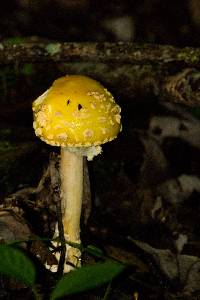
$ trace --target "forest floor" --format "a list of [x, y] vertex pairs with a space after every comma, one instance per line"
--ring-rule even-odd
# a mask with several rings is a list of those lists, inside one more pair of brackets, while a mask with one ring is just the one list
[[[200, 227], [199, 222], [200, 206], [199, 202], [200, 188], [200, 150], [199, 135], [200, 131], [199, 120], [188, 109], [167, 103], [160, 105], [154, 100], [144, 100], [141, 104], [134, 105], [132, 99], [126, 99], [126, 102], [121, 99], [123, 130], [118, 139], [103, 146], [103, 153], [87, 164], [89, 176], [86, 181], [87, 196], [84, 200], [81, 230], [83, 246], [92, 245], [101, 249], [106, 257], [112, 258], [127, 265], [127, 271], [109, 286], [109, 290], [105, 287], [80, 295], [72, 297], [72, 299], [119, 299], [124, 300], [169, 299], [196, 299], [200, 296], [199, 283], [200, 279], [199, 270], [200, 245], [199, 240]], [[47, 170], [49, 162], [49, 156], [51, 152], [59, 153], [59, 149], [44, 144], [35, 137], [32, 124], [31, 100], [14, 102], [4, 101], [0, 114], [0, 129], [1, 133], [0, 144], [0, 193], [1, 197], [0, 226], [1, 239], [5, 242], [12, 240], [26, 240], [32, 235], [51, 239], [56, 220], [56, 209], [50, 195], [50, 185], [49, 180], [38, 193], [33, 193]], [[0, 299], [23, 299], [31, 299], [30, 291], [22, 286], [2, 278], [0, 288]], [[42, 242], [32, 245], [31, 256], [49, 256], [49, 262], [54, 257], [48, 250], [48, 244]], [[38, 284], [51, 287], [52, 281], [51, 271], [45, 270], [38, 262]], [[88, 254], [83, 254], [83, 266], [97, 261]], [[28, 245], [21, 245], [27, 250]]]

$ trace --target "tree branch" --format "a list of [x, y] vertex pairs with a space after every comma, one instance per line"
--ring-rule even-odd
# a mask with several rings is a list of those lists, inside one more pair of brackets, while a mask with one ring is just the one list
[[122, 42], [114, 43], [103, 42], [97, 43], [51, 43], [31, 43], [13, 44], [4, 42], [6, 43], [0, 43], [0, 64], [14, 63], [17, 60], [21, 62], [60, 62], [83, 61], [111, 63], [111, 62], [118, 63], [145, 64], [159, 64], [178, 63], [186, 67], [200, 67], [200, 48], [190, 48], [192, 47], [178, 48], [167, 45], [146, 44], [126, 43]]

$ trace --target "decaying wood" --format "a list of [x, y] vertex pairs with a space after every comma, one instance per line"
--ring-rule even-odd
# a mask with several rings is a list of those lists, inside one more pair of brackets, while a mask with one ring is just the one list
[[167, 45], [125, 43], [120, 42], [116, 43], [52, 43], [30, 43], [18, 44], [0, 43], [0, 65], [12, 64], [19, 65], [27, 62], [32, 63], [55, 63], [60, 69], [62, 74], [82, 74], [91, 76], [99, 80], [113, 90], [116, 95], [122, 95], [125, 97], [134, 97], [134, 100], [138, 100], [143, 96], [156, 96], [160, 101], [165, 100], [192, 106], [198, 106], [200, 103], [199, 87], [200, 79], [200, 74], [199, 70], [200, 64], [200, 49], [187, 47], [185, 48], [178, 48]]
[[167, 99], [171, 98], [174, 99], [174, 102], [182, 103], [187, 105], [192, 103], [198, 105], [199, 105], [199, 101], [200, 95], [199, 91], [200, 79], [200, 71], [194, 68], [185, 68], [187, 69], [182, 69], [182, 71], [175, 74], [171, 76], [167, 76], [162, 83], [161, 87], [162, 93]]
[[141, 64], [160, 64], [179, 63], [186, 67], [200, 67], [200, 48], [190, 48], [192, 47], [179, 48], [167, 45], [145, 44], [141, 44], [126, 42], [108, 43], [110, 42], [80, 43], [45, 43], [30, 43], [20, 44], [0, 43], [0, 63], [3, 64], [16, 62], [16, 60], [22, 62], [61, 62], [82, 61], [114, 63], [118, 62], [122, 63]]

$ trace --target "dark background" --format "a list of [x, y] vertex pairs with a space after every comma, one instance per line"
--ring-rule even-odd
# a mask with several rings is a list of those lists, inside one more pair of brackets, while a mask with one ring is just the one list
[[15, 0], [17, 1], [1, 1], [0, 8], [0, 39], [16, 36], [36, 36], [49, 39], [63, 41], [118, 41], [116, 40], [171, 44], [179, 46], [199, 46], [200, 18], [200, 5], [198, 0], [186, 0], [164, 1], [160, 0], [132, 1], [115, 1], [77, 0], [61, 0], [49, 1], [45, 0], [41, 1]]

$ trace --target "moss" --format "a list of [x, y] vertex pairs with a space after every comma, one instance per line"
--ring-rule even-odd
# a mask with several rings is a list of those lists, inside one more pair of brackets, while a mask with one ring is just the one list
[[194, 65], [198, 63], [200, 59], [200, 53], [197, 53], [197, 51], [194, 51], [190, 49], [191, 50], [185, 49], [182, 50], [182, 51], [177, 54], [178, 61], [179, 60], [184, 61], [185, 63]]
[[60, 52], [61, 48], [61, 44], [59, 43], [52, 43], [48, 44], [45, 48], [49, 55], [50, 54], [52, 56]]
[[6, 43], [13, 45], [19, 45], [25, 42], [27, 40], [23, 37], [17, 36], [12, 36], [14, 37], [10, 37], [5, 40], [5, 44]]

